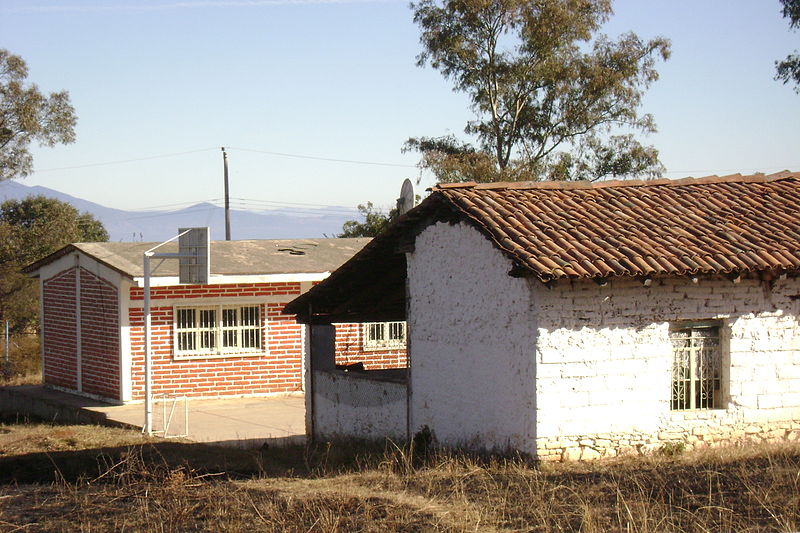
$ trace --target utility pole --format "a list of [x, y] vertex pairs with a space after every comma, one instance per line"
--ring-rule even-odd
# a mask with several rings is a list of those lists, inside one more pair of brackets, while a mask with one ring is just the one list
[[220, 147], [223, 155], [224, 177], [225, 224], [225, 241], [231, 241], [230, 218], [229, 193], [229, 183], [228, 170], [227, 155], [224, 147]]

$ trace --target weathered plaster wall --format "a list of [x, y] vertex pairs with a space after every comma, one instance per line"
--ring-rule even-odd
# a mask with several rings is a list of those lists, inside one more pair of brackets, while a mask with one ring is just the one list
[[[695, 284], [686, 278], [654, 280], [650, 288], [635, 280], [614, 280], [602, 288], [591, 281], [561, 282], [550, 290], [537, 283], [534, 290], [538, 318], [537, 385], [538, 456], [545, 458], [591, 458], [622, 453], [651, 451], [667, 442], [682, 442], [690, 447], [728, 440], [794, 438], [800, 436], [800, 346], [797, 302], [789, 298], [800, 293], [800, 282], [796, 279], [777, 281], [771, 290], [757, 280], [744, 280], [737, 285], [724, 278], [702, 278]], [[724, 410], [670, 411], [671, 364], [670, 321], [722, 319], [722, 330]]]
[[438, 223], [424, 230], [416, 239], [414, 252], [408, 255], [408, 292], [410, 309], [408, 331], [411, 354], [411, 432], [428, 425], [440, 442], [451, 445], [477, 445], [484, 448], [533, 450], [534, 442], [535, 388], [534, 359], [536, 323], [531, 305], [531, 292], [525, 280], [507, 276], [512, 264], [476, 230], [465, 224]]
[[390, 438], [403, 441], [406, 434], [406, 414], [407, 408], [406, 383], [375, 380], [363, 375], [355, 373], [316, 371], [314, 377], [314, 435], [319, 438], [355, 437], [367, 439], [375, 439]]

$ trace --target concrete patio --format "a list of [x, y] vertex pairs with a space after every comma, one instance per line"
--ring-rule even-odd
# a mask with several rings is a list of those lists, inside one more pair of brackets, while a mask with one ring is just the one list
[[[265, 445], [281, 445], [305, 442], [305, 400], [301, 395], [256, 398], [245, 398], [188, 400], [188, 439], [199, 442], [241, 447], [259, 447]], [[67, 423], [78, 422], [141, 428], [144, 421], [144, 407], [143, 403], [124, 405], [113, 405], [71, 394], [46, 388], [40, 385], [0, 387], [0, 411], [11, 414], [32, 415], [48, 420]], [[172, 414], [167, 435], [179, 435], [185, 433], [184, 406], [179, 400], [175, 405], [158, 403], [154, 407], [154, 429], [161, 429], [165, 411], [168, 420]]]

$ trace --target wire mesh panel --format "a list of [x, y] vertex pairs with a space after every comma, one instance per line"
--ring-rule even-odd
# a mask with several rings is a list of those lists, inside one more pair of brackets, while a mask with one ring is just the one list
[[153, 398], [153, 433], [164, 438], [171, 438], [188, 437], [189, 433], [188, 399], [184, 396], [176, 396], [165, 394], [163, 395], [158, 395]]
[[721, 353], [719, 324], [698, 324], [675, 329], [670, 334], [673, 355], [671, 409], [675, 410], [719, 408], [721, 402]]

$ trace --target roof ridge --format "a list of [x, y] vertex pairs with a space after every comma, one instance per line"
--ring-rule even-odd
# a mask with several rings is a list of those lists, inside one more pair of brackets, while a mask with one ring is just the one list
[[700, 184], [727, 183], [749, 183], [768, 182], [785, 179], [800, 179], [800, 172], [785, 170], [772, 174], [757, 173], [748, 175], [739, 173], [721, 176], [713, 175], [698, 177], [689, 177], [672, 179], [664, 178], [649, 180], [611, 180], [598, 182], [582, 181], [534, 181], [478, 183], [473, 181], [458, 183], [444, 183], [433, 186], [431, 191], [469, 188], [478, 190], [527, 189], [539, 189], [543, 190], [554, 189], [567, 190], [596, 189], [626, 187], [681, 186]]

